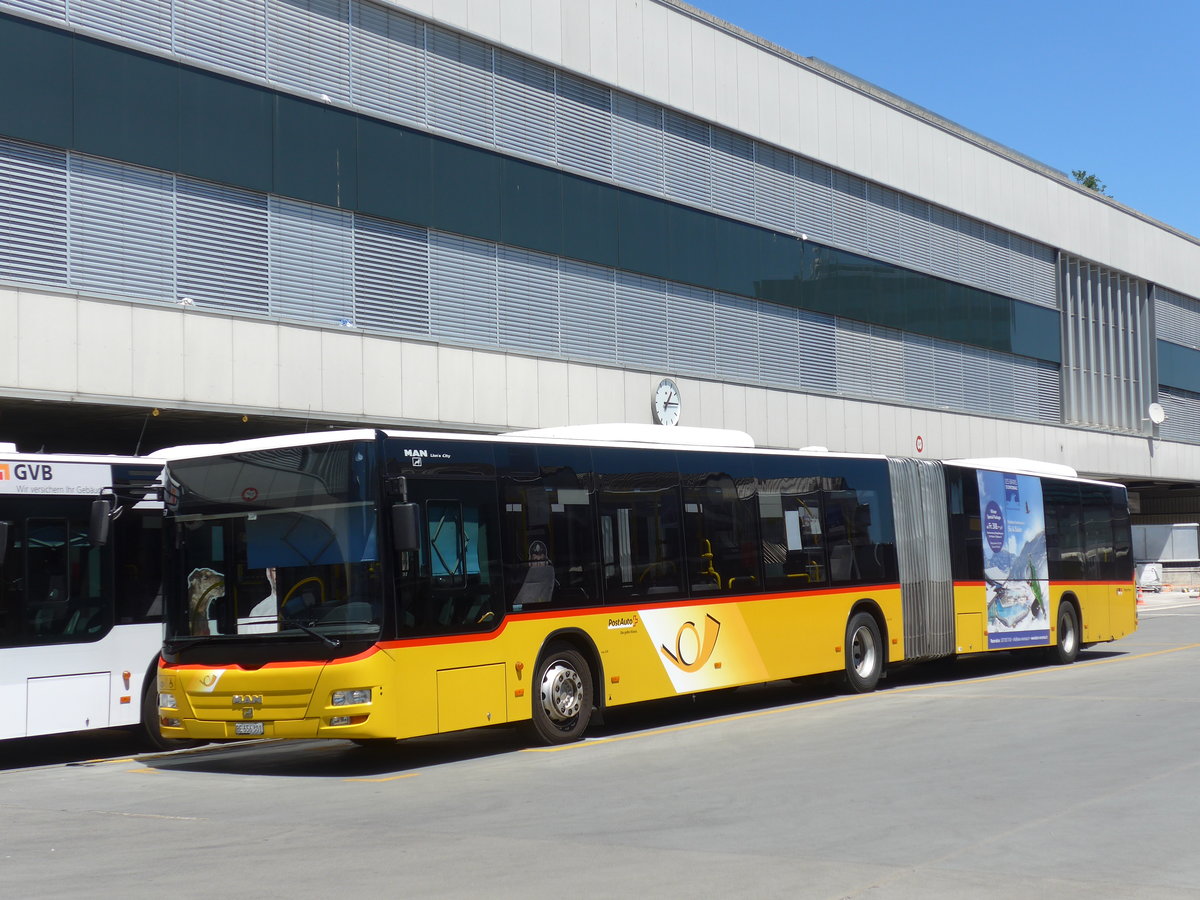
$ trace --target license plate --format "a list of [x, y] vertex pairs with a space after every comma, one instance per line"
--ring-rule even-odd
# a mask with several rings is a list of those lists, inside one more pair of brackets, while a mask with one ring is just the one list
[[256, 736], [260, 736], [264, 735], [264, 722], [235, 722], [235, 735]]

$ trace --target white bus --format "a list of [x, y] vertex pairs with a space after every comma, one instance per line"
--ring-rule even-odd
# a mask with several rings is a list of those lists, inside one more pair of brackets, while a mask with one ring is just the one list
[[0, 739], [119, 727], [141, 728], [152, 746], [166, 748], [158, 728], [156, 672], [162, 639], [162, 492], [154, 489], [163, 471], [161, 462], [137, 457], [62, 455], [17, 453], [12, 444], [0, 444]]

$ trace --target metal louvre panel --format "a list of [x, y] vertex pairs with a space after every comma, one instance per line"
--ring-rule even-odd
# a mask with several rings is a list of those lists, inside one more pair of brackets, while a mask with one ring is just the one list
[[166, 50], [172, 49], [172, 0], [70, 0], [68, 17], [71, 24], [118, 36], [143, 45]]
[[1153, 390], [1151, 334], [1148, 325], [1152, 318], [1146, 283], [1065, 254], [1060, 258], [1064, 328], [1062, 379], [1064, 421], [1131, 433], [1147, 433], [1143, 415]]
[[266, 0], [177, 0], [175, 5], [174, 38], [176, 51], [182, 55], [257, 77], [266, 77]]
[[428, 89], [428, 110], [429, 124], [452, 133], [487, 143], [494, 141], [493, 112], [494, 108], [492, 50], [488, 45], [430, 25], [427, 29], [427, 57], [429, 66]]
[[572, 325], [562, 334], [562, 349], [569, 357], [600, 361], [613, 361], [616, 357], [616, 316], [614, 270], [608, 268], [565, 260], [560, 260], [560, 306], [562, 319]]
[[935, 354], [938, 350], [933, 339], [925, 336], [905, 332], [901, 337], [903, 400], [917, 405], [931, 407], [940, 405], [936, 380], [933, 376]]
[[269, 245], [269, 223], [266, 196], [180, 177], [176, 181], [176, 244], [184, 250], [177, 256], [177, 289], [180, 298], [189, 297], [200, 309], [219, 309], [234, 312], [267, 315], [270, 310], [268, 257], [262, 250]]
[[948, 519], [943, 469], [940, 462], [889, 457], [888, 463], [895, 517], [896, 542], [904, 618], [905, 659], [927, 659], [955, 653], [954, 603], [949, 546]]
[[495, 58], [496, 142], [499, 147], [521, 152], [544, 161], [553, 162], [557, 156], [557, 132], [555, 106], [555, 71], [550, 67], [498, 49]]
[[1008, 418], [1015, 417], [1016, 397], [1016, 376], [1013, 363], [1015, 358], [1002, 354], [989, 351], [986, 353], [987, 363], [987, 383], [990, 402], [990, 412]]
[[1045, 422], [1060, 423], [1063, 419], [1063, 403], [1061, 374], [1057, 366], [1049, 364], [1028, 363], [1036, 369], [1038, 389], [1038, 419]]
[[719, 211], [753, 220], [755, 213], [754, 182], [754, 143], [748, 139], [716, 127], [711, 130], [713, 183], [713, 207]]
[[891, 261], [904, 262], [901, 238], [900, 197], [895, 191], [876, 185], [867, 183], [867, 210], [870, 252], [874, 256]]
[[430, 232], [430, 261], [431, 331], [433, 337], [494, 347], [499, 343], [496, 246], [490, 243], [437, 232]]
[[836, 389], [840, 393], [863, 397], [872, 397], [875, 392], [869, 360], [873, 349], [870, 326], [856, 321], [836, 319], [835, 331]]
[[761, 304], [756, 301], [721, 293], [715, 293], [716, 351], [716, 371], [719, 375], [757, 381], [761, 370], [759, 363], [760, 343], [758, 321], [758, 309]]
[[416, 124], [426, 124], [426, 88], [425, 25], [406, 15], [360, 0], [354, 0], [350, 10], [353, 29], [351, 33], [350, 84], [353, 102], [367, 110]]
[[941, 341], [935, 341], [932, 357], [932, 372], [937, 404], [960, 410], [967, 409], [967, 378], [971, 379], [973, 385], [978, 383], [981, 376], [978, 371], [969, 371], [964, 361], [962, 345]]
[[0, 140], [0, 278], [64, 286], [68, 279], [68, 186], [66, 153], [6, 140]]
[[717, 354], [716, 346], [718, 333], [713, 292], [695, 287], [667, 283], [667, 313], [669, 328], [669, 339], [665, 339], [668, 349], [668, 363], [673, 371], [710, 375], [715, 371]]
[[833, 217], [834, 241], [842, 247], [864, 253], [868, 253], [870, 249], [870, 228], [866, 195], [867, 184], [862, 178], [834, 170], [832, 174]]
[[902, 333], [894, 329], [874, 325], [869, 327], [870, 335], [870, 351], [863, 365], [869, 368], [873, 384], [872, 396], [879, 399], [900, 400], [904, 398], [905, 388], [905, 358]]
[[1005, 365], [1011, 370], [1011, 379], [1013, 402], [1012, 411], [1013, 417], [1036, 421], [1041, 420], [1040, 378], [1037, 369], [1027, 361], [1014, 357], [1001, 357], [997, 356], [993, 363]]
[[1154, 291], [1155, 329], [1157, 338], [1181, 345], [1195, 348], [1200, 347], [1200, 302], [1155, 285]]
[[1017, 235], [1009, 234], [1011, 287], [1013, 295], [1021, 299], [1051, 308], [1058, 308], [1057, 264], [1054, 249]]
[[931, 205], [929, 210], [931, 242], [930, 251], [930, 270], [934, 273], [959, 280], [961, 269], [960, 262], [959, 227], [957, 214]]
[[827, 166], [797, 157], [795, 164], [797, 229], [815, 240], [831, 241], [834, 235], [833, 220], [832, 172]]
[[1158, 394], [1158, 400], [1164, 408], [1166, 419], [1159, 427], [1159, 434], [1164, 439], [1192, 443], [1200, 443], [1200, 394], [1160, 386]]
[[71, 155], [68, 160], [70, 176], [70, 281], [73, 286], [139, 298], [174, 299], [174, 212], [172, 176], [150, 170]]
[[798, 383], [800, 363], [799, 329], [800, 323], [798, 309], [762, 302], [759, 307], [760, 343], [760, 376], [764, 382], [781, 387], [794, 388]]
[[617, 361], [623, 364], [664, 367], [668, 364], [667, 349], [668, 325], [664, 281], [617, 271], [615, 278], [617, 345]]
[[355, 214], [354, 221], [354, 322], [362, 327], [427, 337], [430, 332], [429, 288], [430, 284], [429, 235], [427, 230]]
[[5, 5], [19, 9], [26, 10], [50, 17], [60, 21], [65, 21], [67, 17], [66, 6], [66, 0], [5, 0]]
[[901, 193], [898, 197], [898, 225], [900, 237], [900, 250], [901, 258], [906, 265], [927, 272], [932, 270], [931, 253], [932, 239], [930, 221], [930, 207], [928, 203]]
[[970, 283], [983, 286], [987, 281], [987, 269], [985, 261], [988, 249], [985, 237], [985, 226], [981, 223], [963, 216], [958, 216], [959, 235], [958, 240], [959, 268], [960, 276]]
[[327, 327], [353, 323], [353, 221], [350, 213], [272, 196], [269, 201], [271, 293], [271, 313], [278, 316], [309, 321]]
[[708, 207], [712, 206], [712, 165], [710, 140], [710, 129], [708, 124], [666, 109], [664, 120], [665, 187], [667, 195]]
[[788, 232], [795, 232], [796, 224], [793, 155], [761, 144], [755, 144], [754, 176], [756, 220]]
[[988, 350], [963, 344], [960, 348], [963, 368], [963, 403], [965, 407], [979, 412], [990, 413], [995, 411], [994, 388], [990, 380], [991, 374], [990, 355]]
[[558, 120], [559, 124], [558, 163], [607, 178], [613, 176], [612, 143], [611, 92], [606, 88], [560, 71], [556, 79]]
[[798, 386], [831, 393], [837, 390], [837, 336], [836, 321], [833, 316], [802, 310], [797, 311], [799, 370]]
[[664, 189], [662, 110], [659, 106], [615, 92], [612, 99], [614, 176], [618, 182], [661, 193]]
[[306, 92], [329, 95], [333, 99], [349, 101], [349, 0], [268, 0], [267, 47], [267, 77], [272, 81]]
[[560, 334], [561, 330], [558, 297], [558, 268], [556, 259], [547, 255], [501, 246], [498, 252], [499, 282], [499, 322], [501, 346], [525, 352], [534, 351], [557, 355], [561, 348]]
[[985, 270], [985, 279], [982, 285], [998, 293], [1010, 294], [1014, 292], [1011, 272], [1013, 256], [1009, 248], [1009, 234], [991, 225], [984, 224], [983, 229], [983, 239], [985, 243], [985, 252], [983, 258], [983, 263]]

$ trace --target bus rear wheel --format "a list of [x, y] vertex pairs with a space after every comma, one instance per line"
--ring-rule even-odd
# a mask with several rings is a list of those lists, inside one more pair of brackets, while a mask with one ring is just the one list
[[1073, 603], [1064, 600], [1059, 603], [1057, 622], [1057, 639], [1055, 644], [1047, 650], [1047, 660], [1053, 664], [1066, 665], [1075, 661], [1078, 656], [1081, 641], [1079, 619], [1078, 614]]
[[847, 625], [844, 650], [845, 654], [845, 678], [848, 688], [854, 693], [866, 693], [875, 689], [882, 675], [883, 663], [883, 646], [879, 627], [874, 617], [866, 612], [859, 612], [852, 616]]
[[532, 724], [535, 737], [546, 744], [564, 744], [580, 739], [589, 725], [593, 706], [593, 688], [590, 669], [583, 655], [575, 648], [566, 644], [555, 644], [548, 647], [537, 668], [534, 685], [535, 693], [532, 705]]

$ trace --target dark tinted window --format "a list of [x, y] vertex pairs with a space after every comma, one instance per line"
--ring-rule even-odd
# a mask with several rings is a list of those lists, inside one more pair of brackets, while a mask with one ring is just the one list
[[36, 504], [9, 497], [7, 503], [8, 541], [0, 576], [0, 646], [96, 641], [112, 627], [110, 554], [107, 547], [90, 547], [88, 540], [89, 500], [81, 498], [59, 503], [46, 503], [43, 497]]
[[1043, 479], [1042, 484], [1045, 515], [1048, 570], [1050, 581], [1078, 581], [1084, 578], [1083, 534], [1079, 490], [1079, 486], [1074, 483]]
[[519, 611], [550, 607], [574, 607], [601, 603], [594, 514], [591, 504], [590, 454], [586, 448], [503, 445], [496, 447], [500, 482], [504, 543], [504, 574], [509, 608]]
[[683, 548], [682, 514], [679, 485], [672, 451], [598, 448], [592, 452], [598, 481], [598, 535], [605, 595], [610, 603], [633, 597], [675, 598], [684, 594], [686, 581]]
[[984, 580], [982, 533], [977, 472], [948, 466], [945, 470], [946, 476], [952, 577], [959, 581], [980, 581]]
[[1119, 578], [1113, 534], [1114, 514], [1111, 491], [1105, 486], [1084, 484], [1080, 486], [1084, 540], [1085, 541], [1084, 570], [1086, 579], [1110, 581]]
[[685, 528], [685, 562], [689, 587], [693, 595], [712, 593], [747, 593], [761, 590], [763, 584], [759, 567], [759, 545], [752, 457], [734, 454], [680, 452], [678, 456], [682, 487]]

